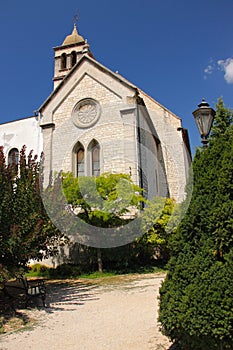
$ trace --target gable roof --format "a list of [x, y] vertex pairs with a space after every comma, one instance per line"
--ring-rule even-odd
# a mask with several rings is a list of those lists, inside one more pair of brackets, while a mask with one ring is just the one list
[[134, 90], [138, 93], [138, 90], [136, 86], [117, 73], [115, 73], [94, 59], [92, 58], [87, 54], [83, 54], [83, 55], [75, 65], [64, 78], [61, 82], [48, 97], [39, 108], [36, 112], [42, 112], [43, 110], [48, 104], [62, 88], [66, 83], [69, 79], [84, 61], [88, 61], [95, 65], [96, 67], [109, 75], [113, 77], [126, 86]]
[[161, 104], [156, 100], [142, 90], [132, 83], [118, 73], [119, 72], [115, 73], [111, 70], [91, 57], [88, 53], [85, 53], [68, 73], [60, 83], [52, 92], [39, 108], [36, 112], [42, 112], [43, 110], [48, 104], [62, 88], [73, 74], [81, 65], [84, 61], [89, 61], [99, 69], [111, 76], [127, 87], [133, 89], [138, 96], [141, 92], [141, 96], [143, 99], [143, 95], [150, 99], [153, 103], [157, 104], [158, 106], [162, 108], [170, 114], [175, 118], [179, 120], [181, 120], [181, 118], [167, 108]]

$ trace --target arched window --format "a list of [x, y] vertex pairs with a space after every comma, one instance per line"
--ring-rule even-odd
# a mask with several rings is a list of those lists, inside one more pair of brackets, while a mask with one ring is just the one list
[[83, 145], [79, 142], [74, 146], [73, 153], [73, 171], [76, 177], [77, 176], [84, 176], [85, 174], [85, 153]]
[[100, 147], [99, 143], [95, 140], [92, 140], [90, 144], [89, 145], [88, 150], [90, 161], [90, 175], [95, 176], [99, 176], [100, 174]]
[[72, 67], [76, 64], [77, 60], [77, 53], [74, 51], [72, 51], [71, 56], [71, 67]]
[[79, 142], [74, 146], [73, 151], [73, 171], [75, 175], [76, 176], [80, 177], [81, 176], [99, 176], [100, 174], [100, 147], [99, 143], [95, 140], [92, 140], [87, 148], [87, 153], [83, 145]]
[[85, 162], [84, 157], [85, 153], [83, 148], [79, 148], [78, 152], [77, 153], [77, 176], [84, 176], [85, 174], [85, 168], [84, 170]]
[[67, 57], [65, 53], [64, 52], [61, 56], [61, 69], [66, 69], [67, 67]]
[[19, 159], [19, 152], [17, 148], [13, 148], [9, 151], [8, 156], [8, 164], [11, 166], [15, 166], [17, 170], [17, 168]]

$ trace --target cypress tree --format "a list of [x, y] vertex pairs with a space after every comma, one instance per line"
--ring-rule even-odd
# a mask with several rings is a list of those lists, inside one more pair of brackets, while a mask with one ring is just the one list
[[208, 148], [197, 150], [193, 163], [194, 183], [192, 197], [189, 208], [170, 244], [171, 256], [168, 267], [168, 274], [160, 290], [160, 302], [159, 321], [161, 322], [162, 332], [179, 345], [181, 349], [192, 350], [218, 350], [233, 349], [233, 200], [233, 135], [232, 112], [224, 106], [223, 101], [220, 99], [217, 105], [217, 111]]

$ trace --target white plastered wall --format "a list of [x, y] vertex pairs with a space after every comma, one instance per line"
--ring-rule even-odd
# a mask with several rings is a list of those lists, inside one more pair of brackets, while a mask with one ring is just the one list
[[5, 155], [7, 157], [9, 152], [12, 148], [16, 148], [20, 151], [25, 144], [27, 146], [26, 151], [27, 155], [32, 149], [34, 154], [40, 156], [43, 149], [43, 145], [42, 134], [38, 119], [37, 117], [31, 117], [19, 120], [18, 120], [0, 125], [0, 146], [3, 146]]

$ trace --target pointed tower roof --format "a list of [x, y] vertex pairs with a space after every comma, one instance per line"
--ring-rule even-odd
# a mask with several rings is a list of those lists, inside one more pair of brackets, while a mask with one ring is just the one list
[[66, 46], [67, 45], [80, 43], [84, 42], [84, 38], [80, 35], [79, 34], [76, 27], [76, 24], [74, 24], [74, 28], [72, 34], [68, 35], [63, 42], [62, 46]]

